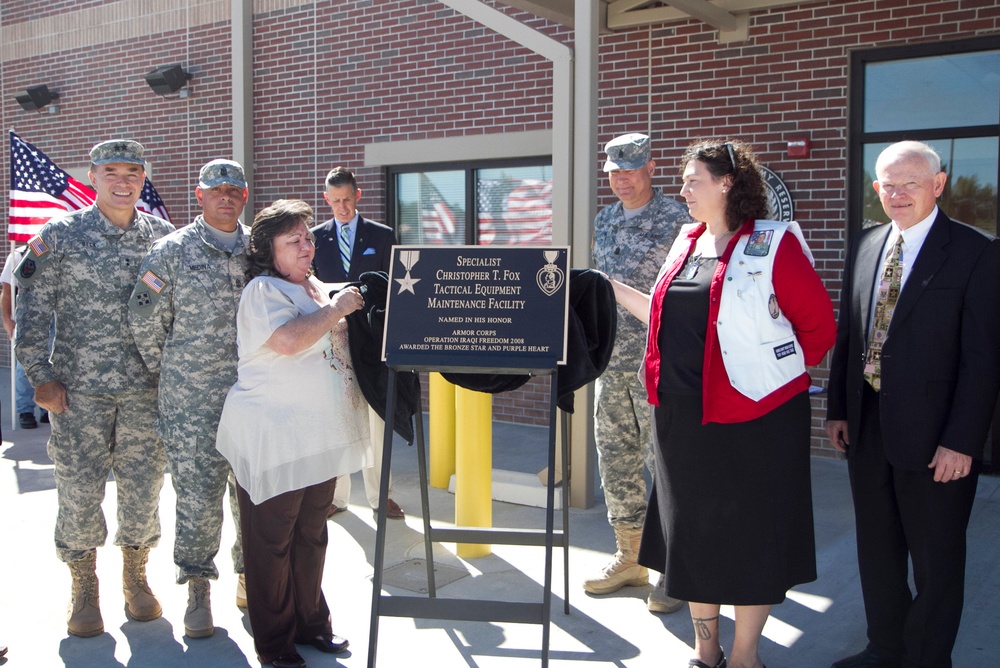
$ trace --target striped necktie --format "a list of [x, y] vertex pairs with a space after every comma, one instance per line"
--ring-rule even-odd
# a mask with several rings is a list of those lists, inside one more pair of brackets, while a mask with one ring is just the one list
[[346, 278], [349, 272], [351, 251], [349, 235], [350, 231], [348, 224], [339, 225], [340, 225], [339, 242], [339, 250], [345, 277]]
[[876, 391], [880, 391], [881, 361], [881, 352], [900, 291], [902, 272], [901, 253], [902, 236], [899, 236], [886, 257], [879, 283], [869, 343], [865, 361], [864, 374], [866, 379]]

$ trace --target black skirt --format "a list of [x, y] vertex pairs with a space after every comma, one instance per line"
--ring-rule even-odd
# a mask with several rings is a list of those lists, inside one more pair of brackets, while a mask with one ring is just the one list
[[660, 395], [660, 406], [654, 408], [656, 460], [654, 484], [647, 511], [638, 562], [665, 575], [667, 595], [681, 600], [715, 604], [760, 605], [781, 603], [789, 587], [816, 579], [816, 569], [810, 471], [810, 402], [805, 391], [763, 417], [745, 423], [702, 425], [701, 396]]

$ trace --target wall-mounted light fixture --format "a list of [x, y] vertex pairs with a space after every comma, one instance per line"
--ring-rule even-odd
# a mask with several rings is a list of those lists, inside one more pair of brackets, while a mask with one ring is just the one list
[[[55, 100], [59, 99], [58, 92], [50, 91], [45, 83], [38, 85], [30, 86], [25, 90], [15, 94], [15, 98], [22, 108], [26, 111], [40, 111], [45, 107], [49, 105]], [[59, 109], [58, 105], [53, 105], [48, 108], [48, 113], [58, 113]]]
[[179, 65], [170, 65], [157, 67], [144, 75], [145, 81], [156, 94], [163, 96], [171, 96], [185, 98], [189, 95], [185, 85], [192, 75], [188, 73]]

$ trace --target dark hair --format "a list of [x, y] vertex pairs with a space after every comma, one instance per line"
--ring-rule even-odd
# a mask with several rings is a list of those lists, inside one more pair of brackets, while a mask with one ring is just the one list
[[738, 230], [748, 218], [757, 219], [767, 217], [767, 198], [763, 179], [760, 173], [757, 159], [750, 146], [739, 140], [699, 140], [687, 148], [680, 161], [681, 173], [693, 159], [703, 163], [715, 180], [730, 177], [731, 183], [727, 194], [725, 215], [728, 229], [732, 231]]
[[357, 182], [354, 173], [350, 170], [341, 166], [337, 166], [329, 172], [326, 178], [326, 187], [338, 187], [346, 185], [351, 185], [352, 192], [356, 192], [358, 188]]
[[255, 217], [251, 226], [248, 257], [249, 265], [247, 273], [248, 279], [270, 273], [275, 275], [273, 242], [276, 237], [289, 231], [300, 223], [310, 226], [313, 220], [313, 210], [305, 201], [295, 200], [279, 199], [259, 212]]

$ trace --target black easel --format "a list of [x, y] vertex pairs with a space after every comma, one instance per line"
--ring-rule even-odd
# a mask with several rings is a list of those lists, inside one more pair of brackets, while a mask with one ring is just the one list
[[[375, 668], [380, 616], [473, 621], [487, 621], [541, 624], [542, 628], [541, 666], [547, 668], [549, 655], [553, 547], [557, 545], [564, 550], [564, 614], [569, 614], [569, 593], [568, 422], [564, 413], [561, 443], [561, 482], [563, 486], [562, 529], [554, 528], [554, 503], [556, 458], [555, 422], [557, 411], [558, 391], [554, 368], [533, 370], [532, 375], [551, 375], [546, 522], [544, 530], [480, 528], [433, 528], [430, 522], [427, 467], [422, 414], [418, 408], [415, 418], [424, 538], [428, 584], [428, 597], [382, 595], [382, 586], [385, 552], [386, 511], [393, 436], [393, 417], [395, 413], [397, 372], [435, 371], [427, 368], [402, 370], [390, 366], [387, 389], [386, 423], [383, 438], [383, 454], [375, 549], [368, 668]], [[543, 594], [541, 603], [501, 601], [437, 599], [434, 579], [433, 542], [449, 542], [479, 544], [530, 545], [545, 546], [545, 564]]]

